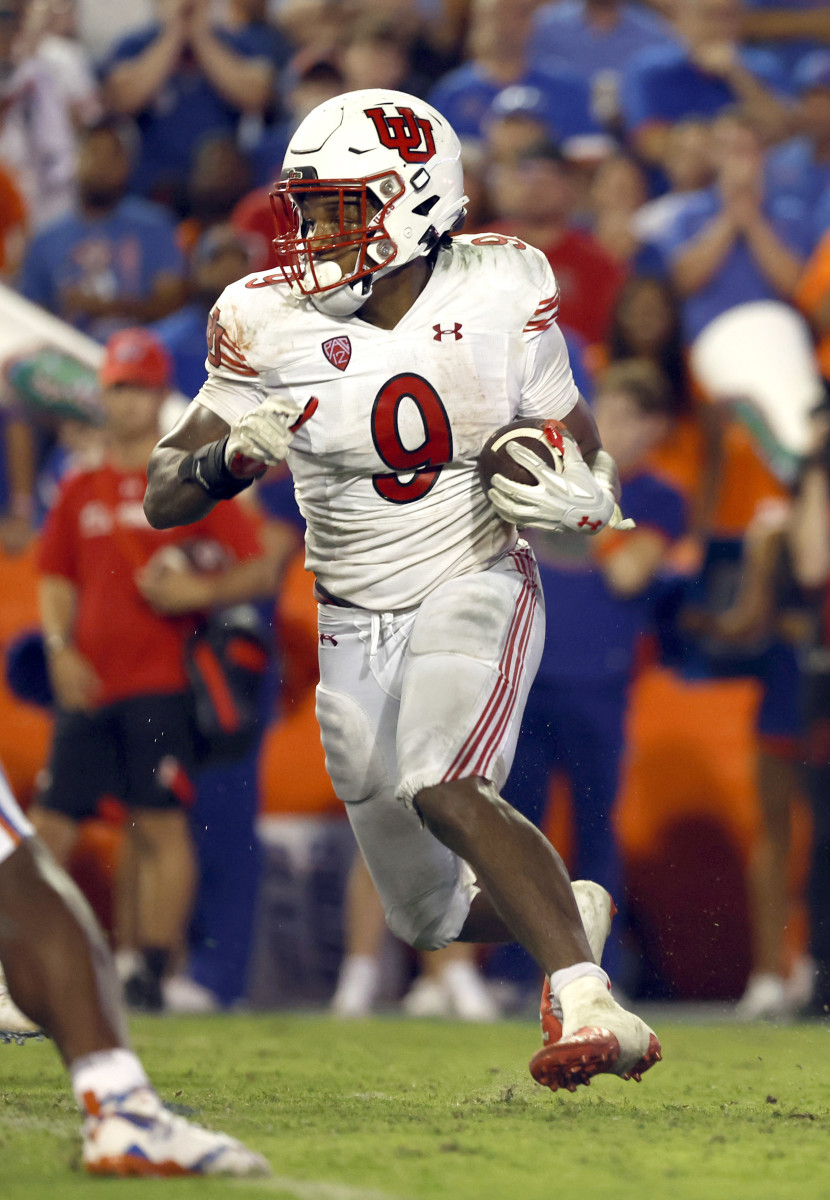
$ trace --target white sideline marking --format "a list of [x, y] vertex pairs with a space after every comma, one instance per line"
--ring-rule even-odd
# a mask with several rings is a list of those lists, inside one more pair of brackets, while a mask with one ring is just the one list
[[226, 1180], [238, 1187], [256, 1187], [257, 1189], [290, 1192], [299, 1200], [401, 1200], [403, 1199], [390, 1193], [371, 1188], [366, 1188], [322, 1180], [303, 1180], [279, 1176], [272, 1176], [265, 1178]]

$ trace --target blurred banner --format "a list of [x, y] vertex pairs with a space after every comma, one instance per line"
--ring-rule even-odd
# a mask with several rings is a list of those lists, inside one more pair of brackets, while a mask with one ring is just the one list
[[[7, 386], [0, 391], [0, 407], [19, 406], [33, 414], [98, 419], [97, 371], [103, 356], [103, 346], [5, 285], [0, 284], [0, 373]], [[187, 399], [177, 392], [172, 391], [162, 412], [161, 424], [164, 432], [172, 428], [186, 405]]]

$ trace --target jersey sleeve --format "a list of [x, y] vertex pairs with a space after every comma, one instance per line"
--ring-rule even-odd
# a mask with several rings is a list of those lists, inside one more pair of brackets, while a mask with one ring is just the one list
[[522, 332], [525, 349], [525, 359], [518, 417], [562, 419], [571, 411], [578, 399], [578, 392], [572, 373], [565, 339], [557, 323], [559, 303], [559, 289], [549, 264], [542, 254], [538, 254], [542, 267], [538, 301]]
[[231, 425], [245, 414], [257, 408], [265, 398], [266, 393], [260, 373], [243, 346], [247, 345], [244, 330], [245, 321], [231, 289], [225, 289], [210, 314], [207, 329], [207, 356], [206, 361], [207, 379], [194, 399]]

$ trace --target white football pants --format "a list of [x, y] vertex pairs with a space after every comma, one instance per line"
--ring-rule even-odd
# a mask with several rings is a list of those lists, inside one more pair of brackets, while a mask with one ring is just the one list
[[423, 827], [412, 803], [421, 789], [452, 780], [479, 776], [501, 788], [511, 766], [526, 698], [539, 663], [544, 637], [544, 608], [535, 560], [529, 546], [522, 542], [485, 571], [454, 578], [436, 588], [418, 608], [400, 613], [376, 613], [324, 604], [319, 605], [320, 682], [317, 693], [317, 709], [327, 769], [337, 795], [345, 802], [352, 828], [383, 903], [388, 925], [396, 935], [419, 949], [439, 949], [458, 937], [477, 889], [470, 868]]

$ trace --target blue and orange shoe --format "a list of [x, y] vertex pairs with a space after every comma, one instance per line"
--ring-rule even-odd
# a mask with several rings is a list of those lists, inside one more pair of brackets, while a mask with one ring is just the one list
[[85, 1097], [87, 1116], [83, 1131], [83, 1166], [87, 1172], [98, 1175], [166, 1177], [171, 1176], [221, 1176], [244, 1177], [270, 1175], [270, 1168], [265, 1160], [228, 1135], [207, 1130], [166, 1109], [151, 1087], [131, 1089], [126, 1095], [110, 1098], [99, 1104], [91, 1093]]

